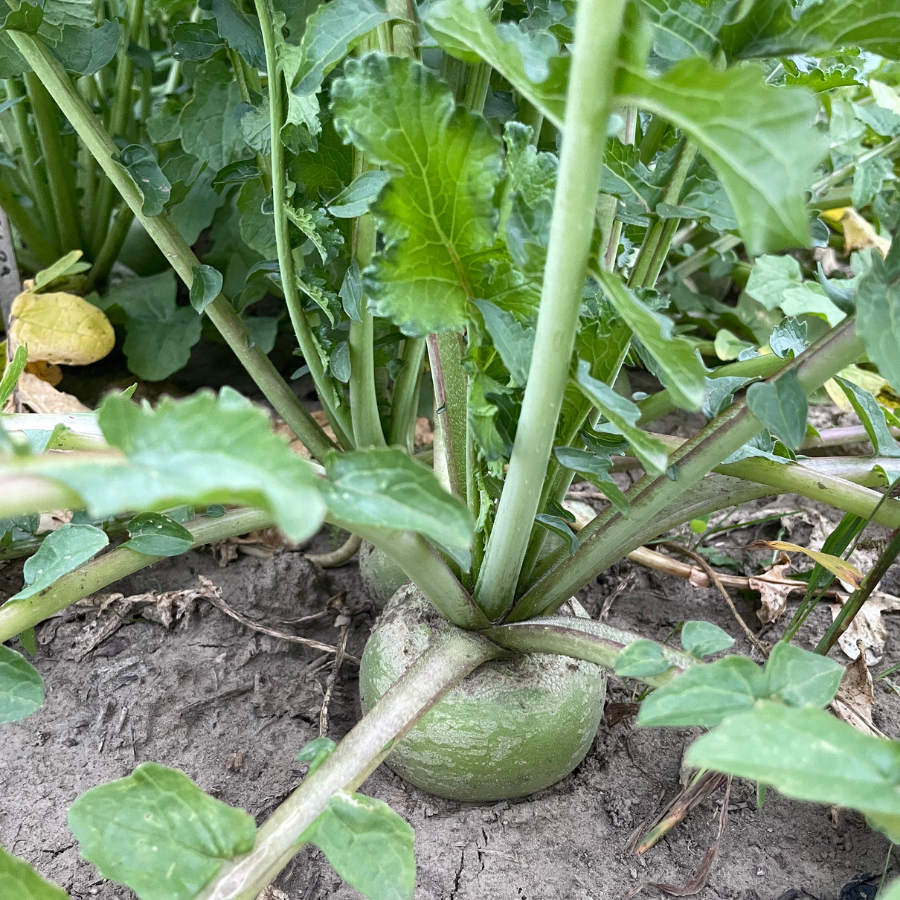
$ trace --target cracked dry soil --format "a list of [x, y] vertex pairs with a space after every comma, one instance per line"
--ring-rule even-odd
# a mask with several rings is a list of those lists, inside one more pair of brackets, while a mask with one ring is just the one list
[[[305, 769], [292, 760], [301, 747], [318, 734], [319, 712], [332, 667], [319, 651], [252, 632], [204, 602], [190, 618], [169, 630], [140, 618], [126, 624], [78, 663], [85, 641], [85, 617], [67, 614], [40, 627], [37, 665], [47, 684], [47, 703], [37, 715], [3, 729], [0, 745], [0, 843], [66, 889], [74, 900], [133, 900], [132, 892], [102, 880], [92, 865], [82, 860], [66, 824], [66, 806], [88, 788], [128, 774], [138, 762], [153, 761], [182, 769], [207, 792], [264, 820], [301, 779]], [[410, 787], [382, 766], [362, 790], [389, 803], [416, 828], [417, 900], [612, 900], [623, 897], [641, 881], [685, 882], [716, 836], [720, 791], [644, 856], [629, 855], [624, 848], [633, 829], [680, 789], [682, 751], [695, 735], [689, 730], [639, 730], [627, 721], [603, 725], [585, 762], [561, 784], [519, 801], [477, 806], [439, 800]], [[731, 795], [729, 820], [702, 899], [769, 900], [810, 895], [821, 900], [871, 900], [877, 880], [857, 883], [883, 869], [888, 845], [854, 813], [789, 801], [771, 791], [760, 810], [751, 783], [735, 782]], [[323, 572], [298, 553], [278, 552], [271, 560], [244, 556], [222, 569], [206, 551], [160, 562], [110, 588], [128, 594], [195, 587], [202, 573], [222, 588], [224, 601], [252, 619], [290, 630], [280, 622], [321, 611], [330, 597], [344, 590], [351, 620], [347, 650], [358, 657], [375, 618], [363, 591], [355, 564]], [[719, 594], [623, 564], [604, 574], [578, 597], [594, 617], [607, 596], [628, 577], [607, 618], [610, 624], [662, 640], [684, 619], [708, 619], [738, 638], [735, 650], [749, 651]], [[316, 848], [304, 848], [275, 884], [291, 900], [349, 900], [360, 895], [340, 881]], [[339, 672], [330, 703], [329, 736], [339, 739], [359, 717], [356, 669], [347, 662]], [[874, 722], [891, 737], [900, 735], [900, 700], [878, 688]], [[339, 632], [330, 616], [301, 628], [304, 636], [335, 643]], [[18, 566], [0, 570], [0, 600], [17, 590]], [[898, 624], [888, 619], [887, 664], [898, 654]], [[631, 701], [630, 687], [613, 678], [610, 700]], [[735, 596], [742, 615], [755, 625], [753, 604]], [[828, 613], [818, 610], [807, 631], [821, 633]], [[335, 536], [323, 531], [313, 543], [320, 550], [334, 546]], [[896, 593], [896, 573], [884, 586]], [[642, 896], [662, 896], [649, 887]]]

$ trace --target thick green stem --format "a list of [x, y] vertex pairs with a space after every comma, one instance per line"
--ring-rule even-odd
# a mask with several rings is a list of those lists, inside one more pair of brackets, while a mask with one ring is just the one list
[[[71, 84], [60, 64], [39, 41], [21, 32], [10, 32], [10, 37], [53, 97], [106, 174], [181, 279], [189, 286], [200, 263], [166, 214], [153, 217], [145, 216], [142, 210], [143, 198], [131, 178], [113, 159], [118, 150], [109, 135]], [[251, 342], [249, 332], [228, 300], [221, 295], [206, 308], [206, 313], [275, 409], [316, 458], [323, 460], [334, 445], [298, 400], [266, 355]]]
[[[26, 108], [22, 100], [26, 95], [24, 89], [17, 79], [10, 78], [4, 82], [8, 99], [20, 99], [12, 106], [11, 111], [22, 150], [26, 173], [29, 180], [32, 194], [43, 228], [42, 234], [45, 242], [49, 245], [51, 258], [55, 259], [62, 255], [55, 213], [45, 168], [35, 135], [29, 126]], [[38, 255], [44, 255], [35, 249]]]
[[434, 392], [435, 455], [434, 468], [445, 487], [463, 500], [466, 496], [466, 459], [467, 377], [462, 365], [461, 337], [457, 333], [431, 334], [427, 340]]
[[395, 382], [392, 401], [389, 443], [393, 446], [403, 446], [412, 454], [414, 450], [414, 439], [425, 348], [425, 338], [406, 338], [401, 357], [406, 364]]
[[284, 122], [282, 80], [276, 57], [274, 27], [266, 0], [254, 0], [263, 37], [268, 75], [269, 111], [270, 115], [272, 188], [275, 233], [282, 288], [291, 321], [302, 353], [318, 392], [319, 398], [339, 441], [346, 450], [352, 448], [352, 427], [347, 408], [343, 407], [325, 371], [314, 336], [306, 318], [298, 288], [290, 238], [289, 221], [286, 210], [287, 200], [285, 186], [286, 167], [281, 132]]
[[[91, 594], [122, 578], [154, 563], [163, 558], [142, 554], [127, 548], [118, 548], [96, 559], [59, 578], [52, 586], [28, 598], [7, 603], [0, 608], [0, 644], [8, 640], [82, 598]], [[192, 533], [196, 547], [273, 525], [273, 518], [270, 513], [249, 509], [235, 509], [216, 519], [200, 517], [184, 526]]]
[[119, 256], [128, 234], [130, 226], [134, 218], [134, 214], [126, 203], [122, 203], [117, 210], [113, 218], [112, 224], [108, 231], [89, 271], [88, 276], [92, 284], [96, 284], [105, 280]]
[[436, 640], [342, 741], [316, 772], [307, 778], [258, 830], [254, 849], [245, 856], [225, 864], [218, 874], [197, 896], [196, 900], [253, 900], [278, 874], [301, 848], [300, 836], [327, 806], [332, 795], [338, 790], [356, 790], [383, 760], [387, 753], [444, 694], [477, 667], [500, 653], [499, 649], [487, 639], [449, 628]]
[[492, 69], [487, 63], [479, 62], [471, 68], [464, 98], [464, 105], [471, 110], [479, 113], [483, 111], [486, 100]]
[[[542, 613], [553, 611], [598, 573], [630, 551], [634, 533], [645, 524], [654, 520], [669, 505], [760, 431], [761, 426], [743, 401], [726, 410], [669, 458], [677, 476], [673, 480], [665, 476], [643, 478], [628, 493], [630, 512], [628, 518], [611, 509], [600, 515], [580, 533], [581, 545], [578, 551], [545, 574], [518, 602], [510, 617], [512, 621], [521, 621]], [[864, 349], [855, 332], [855, 321], [851, 318], [843, 322], [785, 367], [784, 371], [795, 371], [802, 388], [807, 393], [819, 387], [829, 378], [858, 359]]]
[[8, 185], [0, 181], [0, 205], [7, 214], [10, 221], [29, 250], [45, 265], [49, 265], [59, 257], [58, 247], [50, 244], [42, 231], [42, 225], [35, 221], [29, 213], [20, 203]]
[[567, 96], [567, 113], [533, 356], [509, 470], [476, 589], [476, 599], [492, 618], [501, 615], [511, 604], [530, 535], [567, 382], [589, 252], [606, 140], [606, 126], [613, 102], [613, 73], [626, 0], [582, 0], [576, 12], [576, 30]]
[[74, 194], [74, 170], [70, 165], [62, 145], [57, 108], [47, 90], [34, 73], [26, 73], [25, 80], [39, 141], [43, 154], [49, 188], [53, 201], [53, 208], [62, 252], [80, 248], [79, 219]]

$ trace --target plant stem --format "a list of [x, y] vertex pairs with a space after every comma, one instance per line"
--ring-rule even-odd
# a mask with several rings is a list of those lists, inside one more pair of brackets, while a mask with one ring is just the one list
[[412, 454], [414, 450], [414, 437], [425, 348], [425, 338], [406, 338], [401, 357], [406, 364], [396, 380], [393, 390], [389, 442], [392, 446], [403, 446]]
[[58, 247], [50, 244], [42, 230], [42, 223], [35, 221], [28, 212], [21, 204], [8, 184], [0, 180], [0, 205], [7, 214], [10, 221], [29, 250], [45, 265], [49, 265], [59, 257]]
[[[578, 551], [545, 574], [518, 602], [510, 617], [511, 621], [522, 621], [544, 612], [552, 612], [597, 574], [634, 548], [633, 536], [643, 525], [654, 520], [666, 507], [760, 431], [760, 424], [750, 412], [745, 401], [740, 401], [721, 414], [670, 457], [670, 465], [676, 467], [677, 475], [674, 481], [664, 475], [656, 478], [645, 476], [627, 494], [631, 512], [627, 518], [611, 509], [601, 514], [580, 533], [581, 545]], [[794, 370], [804, 391], [808, 393], [857, 359], [864, 349], [855, 332], [855, 321], [850, 317], [789, 363], [776, 378], [786, 371]]]
[[91, 284], [99, 283], [105, 280], [109, 274], [120, 253], [128, 235], [129, 229], [134, 218], [134, 214], [126, 203], [121, 203], [115, 213], [111, 226], [107, 232], [102, 244], [96, 255], [92, 266], [87, 275]]
[[495, 619], [511, 604], [531, 531], [567, 382], [587, 264], [606, 141], [606, 125], [613, 102], [613, 73], [626, 0], [582, 0], [576, 11], [576, 28], [566, 106], [567, 110], [542, 293], [531, 366], [509, 470], [476, 589], [476, 602]]
[[[117, 148], [82, 98], [72, 86], [61, 65], [40, 42], [22, 32], [8, 32], [18, 49], [49, 91], [103, 170], [182, 280], [189, 287], [200, 263], [166, 214], [153, 217], [145, 216], [142, 210], [143, 198], [129, 175], [112, 160]], [[335, 447], [299, 401], [265, 354], [251, 342], [248, 330], [229, 301], [221, 295], [206, 308], [206, 313], [274, 408], [315, 457], [321, 460]]]
[[467, 377], [462, 365], [461, 337], [455, 333], [429, 334], [427, 341], [434, 391], [435, 458], [434, 463], [435, 472], [447, 490], [466, 500], [466, 470]]
[[[127, 548], [119, 548], [83, 565], [61, 577], [50, 587], [30, 597], [5, 603], [0, 609], [0, 643], [8, 640], [75, 602], [122, 578], [154, 563], [163, 558], [139, 553]], [[270, 513], [244, 508], [232, 510], [217, 519], [200, 517], [184, 526], [192, 533], [196, 547], [273, 525], [273, 518]]]
[[[24, 104], [21, 99], [11, 109], [19, 141], [22, 148], [26, 174], [29, 180], [35, 205], [43, 227], [42, 233], [45, 241], [50, 245], [52, 260], [62, 255], [51, 193], [46, 179], [45, 168], [34, 134], [29, 126], [27, 112]], [[10, 78], [4, 82], [8, 99], [22, 98], [26, 97], [26, 92], [16, 79]]]
[[297, 284], [286, 206], [285, 178], [286, 166], [281, 138], [281, 130], [284, 124], [282, 81], [276, 58], [274, 27], [266, 0], [254, 0], [263, 38], [268, 76], [269, 111], [270, 115], [272, 190], [275, 233], [282, 288], [291, 321], [302, 353], [318, 392], [319, 398], [340, 443], [346, 449], [353, 448], [352, 427], [347, 409], [343, 407], [325, 371], [314, 336], [305, 315]]
[[447, 629], [419, 658], [342, 741], [316, 772], [307, 778], [259, 829], [254, 849], [243, 857], [225, 864], [217, 875], [197, 896], [196, 900], [251, 900], [278, 875], [300, 848], [300, 836], [322, 812], [335, 791], [357, 789], [385, 757], [395, 742], [401, 740], [419, 718], [451, 688], [481, 664], [500, 654], [498, 648], [486, 639], [457, 630]]
[[33, 72], [25, 74], [25, 80], [39, 141], [42, 150], [62, 253], [81, 247], [78, 225], [79, 220], [72, 189], [74, 173], [65, 155], [61, 139], [57, 109], [45, 87]]
[[869, 598], [900, 553], [900, 527], [894, 532], [888, 545], [881, 553], [870, 570], [865, 575], [859, 588], [850, 595], [837, 616], [820, 640], [815, 649], [816, 653], [826, 655], [849, 626], [864, 604]]

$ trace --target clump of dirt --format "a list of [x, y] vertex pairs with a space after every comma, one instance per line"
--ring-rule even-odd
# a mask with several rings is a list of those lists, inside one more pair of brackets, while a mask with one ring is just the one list
[[[207, 792], [264, 820], [302, 779], [303, 768], [293, 760], [302, 745], [318, 735], [321, 706], [332, 678], [328, 734], [338, 740], [358, 720], [357, 671], [349, 659], [335, 676], [332, 655], [250, 630], [201, 599], [190, 615], [166, 628], [137, 617], [83, 657], [84, 629], [95, 612], [84, 606], [40, 627], [37, 665], [47, 685], [47, 703], [36, 716], [4, 728], [0, 754], [0, 843], [66, 889], [75, 900], [132, 900], [132, 892], [104, 881], [81, 857], [66, 824], [66, 807], [86, 789], [128, 774], [138, 762], [150, 760], [182, 769]], [[482, 806], [435, 799], [411, 787], [382, 766], [362, 789], [391, 805], [416, 828], [417, 900], [619, 900], [642, 881], [685, 882], [717, 835], [719, 792], [643, 857], [624, 852], [630, 833], [681, 789], [683, 750], [699, 731], [687, 729], [637, 730], [628, 718], [611, 727], [604, 723], [584, 763], [562, 783], [523, 800]], [[738, 781], [732, 789], [729, 821], [707, 885], [697, 896], [702, 899], [774, 900], [789, 890], [804, 891], [821, 900], [838, 900], [844, 885], [883, 868], [888, 845], [855, 814], [789, 801], [770, 791], [761, 810], [752, 785]], [[335, 646], [346, 628], [348, 655], [359, 657], [375, 616], [353, 565], [323, 572], [297, 552], [277, 552], [269, 559], [242, 556], [222, 569], [209, 552], [194, 552], [160, 563], [109, 588], [125, 595], [195, 589], [202, 574], [222, 590], [222, 600], [249, 620]], [[594, 618], [617, 588], [606, 622], [663, 641], [685, 619], [714, 621], [736, 638], [739, 653], [750, 649], [718, 593], [622, 563], [599, 577], [578, 598]], [[275, 885], [291, 900], [348, 900], [359, 895], [341, 882], [316, 848], [303, 848]], [[876, 685], [875, 724], [890, 736], [900, 735], [900, 701]], [[822, 632], [830, 616], [825, 607], [816, 611], [800, 637], [801, 645]], [[618, 705], [636, 700], [632, 684], [611, 678], [610, 700]], [[898, 657], [898, 625], [890, 615], [884, 666]], [[755, 603], [736, 595], [737, 609], [755, 629]], [[315, 539], [312, 550], [331, 550], [340, 537], [325, 531]], [[0, 590], [15, 591], [15, 569], [0, 572]], [[291, 622], [324, 611], [328, 614], [295, 627]], [[734, 548], [759, 535], [736, 537]]]

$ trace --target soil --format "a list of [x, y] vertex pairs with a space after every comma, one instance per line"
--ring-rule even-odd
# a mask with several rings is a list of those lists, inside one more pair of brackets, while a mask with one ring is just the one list
[[[302, 778], [304, 768], [292, 760], [302, 746], [318, 735], [320, 708], [333, 669], [331, 656], [252, 631], [202, 601], [193, 613], [170, 628], [136, 617], [79, 661], [93, 632], [88, 609], [70, 610], [40, 627], [37, 665], [47, 684], [47, 702], [38, 715], [4, 728], [0, 757], [0, 843], [64, 887], [74, 899], [131, 900], [132, 892], [102, 880], [92, 865], [81, 859], [66, 823], [66, 806], [86, 789], [128, 774], [137, 763], [149, 760], [180, 768], [213, 795], [264, 820]], [[637, 857], [624, 849], [634, 828], [680, 790], [682, 751], [695, 735], [691, 730], [640, 730], [629, 720], [603, 725], [583, 765], [558, 785], [521, 800], [484, 806], [438, 800], [410, 787], [383, 766], [363, 789], [387, 802], [415, 826], [419, 900], [610, 900], [623, 897], [641, 882], [685, 883], [715, 839], [722, 793], [715, 794], [646, 854]], [[761, 900], [811, 895], [822, 900], [869, 900], [889, 846], [854, 813], [790, 801], [770, 791], [761, 810], [752, 784], [734, 783], [727, 825], [706, 887], [696, 896]], [[244, 555], [221, 569], [210, 552], [195, 552], [159, 563], [113, 586], [125, 595], [196, 587], [201, 574], [220, 586], [225, 602], [252, 619], [288, 631], [285, 621], [321, 611], [331, 597], [344, 592], [343, 609], [349, 621], [347, 652], [358, 657], [376, 616], [354, 565], [322, 571], [299, 552], [278, 551], [268, 560]], [[664, 640], [683, 619], [712, 620], [737, 638], [737, 651], [750, 650], [718, 594], [623, 563], [599, 578], [578, 596], [593, 617], [615, 590], [608, 623]], [[338, 879], [319, 850], [304, 848], [275, 884], [291, 900], [349, 899], [359, 895]], [[338, 739], [359, 716], [356, 667], [346, 661], [337, 674], [329, 708], [328, 734]], [[900, 735], [900, 700], [879, 685], [874, 720], [887, 735]], [[331, 616], [297, 629], [306, 636], [334, 644], [345, 621]], [[773, 538], [776, 524], [727, 534], [729, 546], [739, 547], [762, 534]], [[634, 700], [633, 686], [612, 678], [609, 699], [617, 704]], [[888, 616], [887, 664], [898, 656], [898, 624]], [[0, 592], [16, 590], [19, 566], [0, 571]], [[800, 643], [823, 630], [829, 612], [818, 609]], [[320, 552], [334, 547], [340, 536], [325, 530], [312, 543]], [[747, 622], [756, 623], [754, 601], [735, 598]], [[814, 503], [783, 497], [779, 505], [817, 511]], [[883, 587], [897, 593], [896, 569]], [[792, 537], [802, 543], [806, 526], [800, 523]]]

